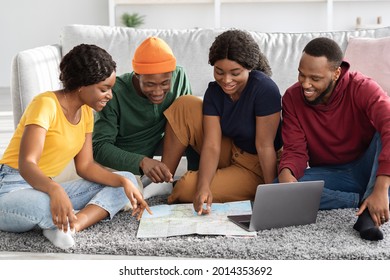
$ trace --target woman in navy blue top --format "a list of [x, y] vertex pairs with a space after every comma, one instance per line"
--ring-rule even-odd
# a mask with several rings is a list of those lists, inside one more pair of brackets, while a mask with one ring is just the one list
[[[281, 96], [278, 88], [274, 81], [270, 78], [271, 72], [267, 59], [261, 52], [257, 43], [248, 32], [237, 30], [228, 30], [218, 36], [210, 48], [209, 62], [214, 68], [214, 81], [210, 83], [204, 96], [204, 100], [191, 96], [180, 98], [164, 113], [168, 120], [165, 145], [162, 159], [173, 172], [177, 169], [177, 158], [188, 146], [192, 146], [194, 150], [200, 153], [199, 170], [187, 172], [181, 179], [177, 181], [172, 193], [168, 199], [168, 203], [193, 202], [195, 211], [199, 214], [205, 214], [209, 213], [212, 202], [222, 202], [254, 199], [256, 188], [259, 184], [270, 183], [276, 178], [278, 155], [282, 147], [281, 130]], [[202, 207], [205, 202], [207, 206], [206, 210]]]

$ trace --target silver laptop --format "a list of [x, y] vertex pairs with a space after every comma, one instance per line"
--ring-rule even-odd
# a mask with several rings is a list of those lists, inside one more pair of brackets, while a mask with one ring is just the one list
[[278, 183], [258, 185], [255, 198], [253, 205], [252, 215], [229, 215], [228, 219], [245, 229], [249, 231], [257, 231], [267, 229], [314, 223], [316, 222], [317, 215], [319, 208], [321, 196], [324, 184], [324, 181], [306, 181], [304, 182]]

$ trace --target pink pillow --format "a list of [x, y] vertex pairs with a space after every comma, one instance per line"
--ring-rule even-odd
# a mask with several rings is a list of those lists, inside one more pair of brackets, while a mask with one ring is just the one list
[[390, 37], [378, 38], [365, 38], [357, 37], [355, 38], [350, 38], [345, 53], [345, 60], [351, 64], [350, 71], [358, 71], [372, 78], [390, 95]]

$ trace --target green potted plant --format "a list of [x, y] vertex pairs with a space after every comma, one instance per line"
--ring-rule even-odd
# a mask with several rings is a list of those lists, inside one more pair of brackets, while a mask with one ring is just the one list
[[126, 26], [135, 28], [141, 26], [143, 23], [144, 25], [144, 20], [145, 16], [141, 15], [140, 15], [137, 13], [128, 14], [130, 13], [124, 13], [122, 16], [122, 23]]

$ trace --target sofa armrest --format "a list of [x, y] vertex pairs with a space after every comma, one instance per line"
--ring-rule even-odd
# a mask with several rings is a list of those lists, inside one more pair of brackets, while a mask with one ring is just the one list
[[59, 78], [59, 64], [62, 58], [61, 51], [61, 47], [58, 45], [48, 45], [19, 52], [13, 59], [11, 71], [11, 91], [14, 125], [16, 127], [24, 111], [34, 96], [48, 90], [55, 90], [60, 89], [61, 85]]

